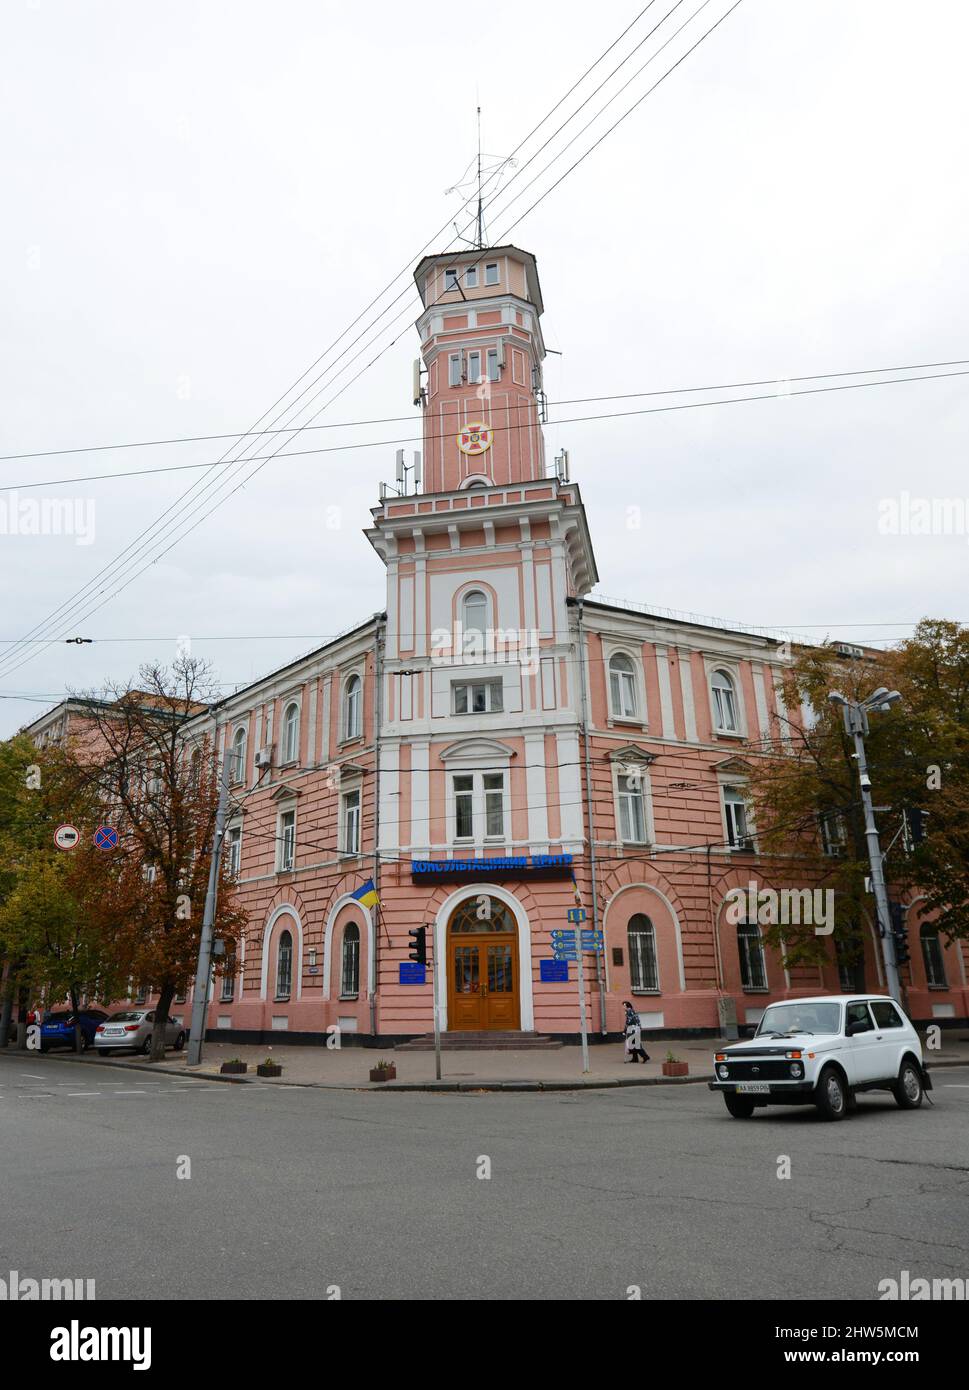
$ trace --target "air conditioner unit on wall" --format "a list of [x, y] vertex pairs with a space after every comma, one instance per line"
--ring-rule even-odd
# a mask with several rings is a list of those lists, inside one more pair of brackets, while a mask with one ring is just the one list
[[254, 764], [256, 768], [268, 767], [272, 765], [273, 751], [273, 746], [271, 745], [256, 751], [254, 758]]

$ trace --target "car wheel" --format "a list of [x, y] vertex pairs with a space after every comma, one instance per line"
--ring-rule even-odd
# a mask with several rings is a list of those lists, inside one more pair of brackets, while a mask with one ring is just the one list
[[183, 1049], [185, 1041], [185, 1036], [184, 1032], [180, 1032], [177, 1036], [174, 1043], [174, 1050], [178, 1052]]
[[822, 1072], [816, 1087], [816, 1104], [819, 1111], [824, 1118], [831, 1121], [842, 1120], [848, 1111], [848, 1090], [843, 1076], [835, 1067], [827, 1067]]
[[753, 1102], [747, 1097], [725, 1092], [723, 1096], [726, 1107], [732, 1118], [745, 1119], [752, 1117], [755, 1107]]
[[142, 1054], [146, 1055], [150, 1054], [152, 1045], [152, 1035], [150, 1034], [146, 1036], [146, 1037], [141, 1047]]
[[892, 1085], [892, 1092], [899, 1107], [903, 1109], [916, 1109], [921, 1105], [924, 1092], [922, 1078], [918, 1068], [914, 1061], [907, 1059], [902, 1063], [897, 1081]]

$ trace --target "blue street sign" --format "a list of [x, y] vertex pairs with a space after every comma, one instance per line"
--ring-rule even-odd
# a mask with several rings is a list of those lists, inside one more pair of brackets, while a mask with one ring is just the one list
[[573, 908], [568, 910], [567, 916], [569, 921], [573, 923], [581, 923], [585, 921], [587, 916], [586, 911], [581, 908]]
[[118, 832], [116, 828], [106, 825], [101, 825], [96, 830], [94, 836], [94, 843], [97, 848], [106, 850], [115, 848], [118, 844]]
[[426, 966], [418, 963], [399, 962], [399, 981], [400, 985], [411, 984], [422, 985], [426, 983]]
[[560, 941], [574, 942], [576, 935], [575, 930], [555, 929], [549, 933], [553, 942]]
[[557, 958], [553, 960], [540, 959], [540, 979], [544, 982], [568, 982], [569, 976], [568, 961], [561, 961]]
[[573, 961], [577, 960], [577, 953], [575, 949], [559, 949], [557, 948], [553, 950], [553, 958], [557, 961]]

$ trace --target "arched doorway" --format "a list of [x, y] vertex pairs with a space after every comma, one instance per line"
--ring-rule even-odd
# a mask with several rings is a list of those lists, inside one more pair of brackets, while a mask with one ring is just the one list
[[448, 991], [447, 1014], [449, 1029], [457, 1031], [483, 1031], [516, 1030], [520, 1027], [519, 989], [518, 926], [511, 909], [486, 891], [471, 895], [459, 902], [450, 915], [447, 928]]

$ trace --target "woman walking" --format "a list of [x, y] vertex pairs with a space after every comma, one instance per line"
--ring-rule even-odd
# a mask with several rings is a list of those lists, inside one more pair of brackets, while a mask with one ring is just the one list
[[629, 1001], [624, 1001], [625, 1012], [625, 1020], [624, 1027], [626, 1056], [624, 1061], [634, 1063], [641, 1059], [643, 1063], [648, 1062], [649, 1057], [642, 1045], [641, 1023], [638, 1015]]

